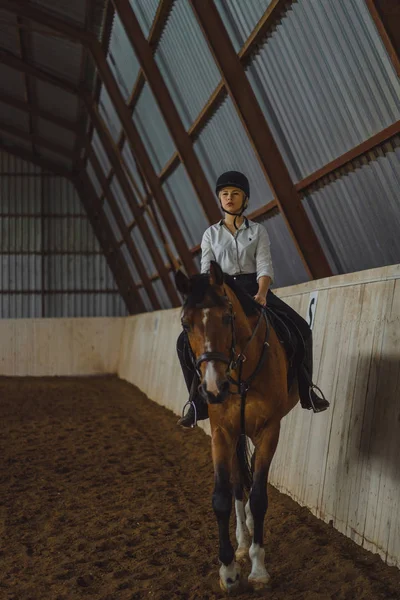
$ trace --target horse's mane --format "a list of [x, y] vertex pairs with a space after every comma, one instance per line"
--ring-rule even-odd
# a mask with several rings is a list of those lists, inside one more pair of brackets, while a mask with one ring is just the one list
[[[209, 274], [195, 274], [190, 279], [190, 293], [186, 298], [184, 304], [184, 308], [194, 308], [204, 306], [206, 295], [213, 305], [220, 306], [224, 306], [224, 300], [216, 291], [210, 283]], [[261, 309], [260, 305], [246, 292], [240, 287], [230, 275], [224, 273], [224, 281], [234, 293], [239, 301], [246, 315], [251, 316], [258, 314]]]

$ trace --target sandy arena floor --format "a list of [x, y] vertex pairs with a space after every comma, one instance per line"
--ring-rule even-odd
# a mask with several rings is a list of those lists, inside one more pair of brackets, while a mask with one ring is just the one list
[[[176, 416], [150, 401], [134, 387], [115, 378], [59, 379], [16, 379], [0, 378], [0, 600], [68, 600], [91, 598], [101, 600], [172, 599], [209, 600], [224, 597], [218, 587], [217, 528], [211, 508], [212, 474], [209, 440], [201, 430], [185, 433], [175, 427]], [[272, 600], [387, 600], [400, 598], [400, 572], [383, 564], [379, 557], [364, 551], [270, 487], [270, 507], [265, 526], [267, 566], [272, 577], [271, 590], [263, 596]], [[255, 598], [254, 594], [245, 589], [237, 598]]]

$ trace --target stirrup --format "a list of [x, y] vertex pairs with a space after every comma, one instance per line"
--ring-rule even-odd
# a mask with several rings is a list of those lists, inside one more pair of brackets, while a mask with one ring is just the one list
[[[309, 399], [311, 406], [312, 409], [314, 413], [317, 413], [325, 411], [330, 405], [330, 404], [326, 399], [322, 391], [317, 385], [313, 384], [311, 384], [309, 388]], [[318, 399], [323, 403], [320, 407], [316, 406], [313, 400], [312, 393], [315, 389], [316, 390], [318, 391], [320, 395], [315, 394]]]
[[189, 399], [185, 404], [183, 407], [182, 411], [182, 415], [178, 422], [178, 425], [180, 425], [182, 420], [188, 415], [186, 413], [185, 415], [185, 410], [188, 405], [189, 405], [189, 407], [188, 412], [192, 406], [194, 413], [194, 418], [193, 422], [190, 426], [190, 428], [195, 428], [197, 425], [197, 408], [195, 404], [192, 400]]

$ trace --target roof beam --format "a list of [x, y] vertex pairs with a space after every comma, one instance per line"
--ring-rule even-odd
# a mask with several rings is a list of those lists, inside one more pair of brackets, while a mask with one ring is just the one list
[[306, 268], [313, 278], [322, 278], [332, 274], [329, 264], [302, 204], [300, 195], [296, 191], [287, 168], [281, 155], [241, 63], [213, 1], [189, 0], [202, 29], [223, 79], [253, 146], [265, 176], [269, 183], [284, 218]]
[[210, 223], [220, 220], [220, 211], [213, 191], [210, 186], [194, 150], [192, 141], [183, 124], [166, 84], [154, 59], [152, 50], [150, 45], [144, 36], [138, 21], [133, 11], [129, 0], [113, 0], [114, 5], [137, 57], [145, 77], [153, 93], [161, 113], [166, 123], [181, 160], [185, 167], [199, 201]]
[[141, 233], [158, 272], [173, 306], [180, 306], [180, 301], [177, 292], [170, 279], [168, 273], [146, 221], [140, 210], [126, 174], [122, 166], [123, 162], [122, 158], [116, 145], [112, 144], [109, 134], [105, 128], [104, 124], [98, 113], [97, 108], [93, 105], [90, 97], [85, 96], [85, 100], [93, 123], [110, 162], [113, 167], [126, 200], [131, 208], [133, 215], [136, 220]]
[[45, 82], [60, 88], [74, 95], [80, 95], [79, 89], [69, 82], [59, 78], [33, 66], [28, 65], [16, 56], [4, 50], [0, 49], [0, 62], [14, 69], [39, 79]]
[[32, 103], [28, 104], [25, 102], [1, 92], [0, 93], [0, 102], [22, 111], [26, 112], [47, 120], [57, 125], [74, 133], [76, 133], [76, 124], [39, 108], [38, 106]]
[[393, 64], [399, 78], [400, 78], [400, 5], [398, 1], [390, 0], [365, 0], [370, 13]]
[[[118, 248], [114, 235], [104, 215], [96, 211], [96, 195], [93, 187], [85, 172], [83, 175], [83, 180], [76, 179], [75, 186], [86, 211], [94, 232], [98, 240], [108, 264], [112, 272], [120, 294], [123, 299], [130, 314], [133, 314], [146, 311], [139, 293], [126, 263], [121, 252]], [[135, 293], [135, 298], [131, 295], [133, 290]], [[87, 201], [88, 195], [92, 202]]]
[[[189, 275], [196, 273], [197, 269], [177, 222], [170, 208], [161, 183], [156, 174], [143, 142], [134, 124], [128, 109], [118, 88], [113, 75], [102, 50], [98, 43], [93, 46], [95, 60], [102, 79], [124, 129], [133, 154], [136, 158], [139, 166], [146, 180], [152, 195], [156, 202], [162, 216], [174, 240], [175, 245], [184, 266]], [[92, 111], [92, 101], [85, 96], [85, 100], [88, 104], [89, 111]], [[117, 161], [116, 168], [121, 170], [121, 163]]]
[[45, 139], [37, 135], [32, 135], [7, 124], [0, 122], [0, 130], [7, 134], [27, 141], [31, 143], [57, 153], [70, 159], [74, 158], [74, 154], [72, 150], [69, 150], [55, 143]]
[[15, 156], [25, 161], [30, 162], [43, 169], [43, 170], [48, 171], [56, 175], [71, 179], [73, 173], [64, 168], [64, 167], [46, 159], [33, 156], [32, 154], [20, 148], [13, 147], [3, 143], [0, 140], [0, 150]]
[[317, 182], [345, 166], [345, 165], [366, 154], [375, 148], [380, 146], [395, 136], [400, 134], [400, 120], [383, 130], [332, 161], [313, 173], [297, 183], [295, 187], [298, 192], [303, 192], [312, 186]]
[[109, 186], [98, 159], [93, 149], [89, 145], [88, 150], [88, 158], [94, 170], [96, 176], [103, 190], [104, 194], [107, 199], [114, 217], [121, 231], [125, 243], [135, 265], [144, 287], [152, 304], [154, 309], [157, 310], [161, 308], [153, 287], [142, 261], [131, 238], [129, 229], [125, 223], [117, 202], [113, 193]]

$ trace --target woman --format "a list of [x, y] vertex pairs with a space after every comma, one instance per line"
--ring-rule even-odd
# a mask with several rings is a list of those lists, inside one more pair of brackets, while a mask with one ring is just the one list
[[[268, 233], [262, 225], [248, 220], [243, 214], [248, 204], [250, 193], [248, 178], [240, 172], [230, 171], [219, 176], [216, 186], [216, 193], [220, 201], [222, 210], [225, 214], [224, 219], [208, 228], [204, 233], [201, 245], [201, 273], [208, 273], [211, 259], [217, 261], [224, 272], [230, 276], [227, 280], [228, 284], [233, 278], [233, 285], [237, 285], [251, 295], [260, 304], [282, 313], [293, 322], [304, 342], [304, 358], [297, 372], [300, 399], [302, 407], [320, 413], [329, 407], [329, 402], [316, 394], [312, 382], [312, 339], [311, 330], [305, 320], [269, 290], [274, 277], [270, 251], [270, 243]], [[178, 339], [177, 350], [191, 399], [197, 410], [191, 405], [186, 415], [177, 422], [184, 427], [192, 427], [196, 420], [207, 418], [207, 407], [197, 392], [197, 378], [191, 362], [191, 358], [182, 332]]]

